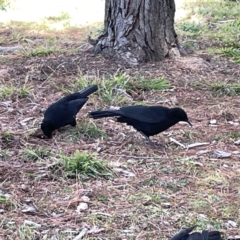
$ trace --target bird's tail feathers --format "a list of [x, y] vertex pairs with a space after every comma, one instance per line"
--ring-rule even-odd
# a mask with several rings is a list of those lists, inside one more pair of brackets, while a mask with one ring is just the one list
[[211, 240], [223, 240], [221, 236], [221, 233], [218, 231], [212, 231], [208, 233], [208, 238], [206, 239]]
[[107, 117], [119, 116], [119, 114], [115, 112], [107, 111], [108, 110], [104, 111], [97, 111], [91, 112], [89, 113], [89, 117], [92, 118], [97, 119]]
[[203, 230], [205, 231], [202, 231], [202, 236], [203, 240], [208, 240], [208, 238], [209, 232], [207, 230]]
[[196, 226], [194, 226], [184, 229], [180, 230], [183, 231], [187, 233], [188, 233], [192, 232], [195, 227], [196, 229]]
[[187, 239], [190, 233], [196, 226], [192, 226], [194, 227], [190, 227], [185, 229], [180, 230], [178, 233], [171, 238], [169, 239], [172, 240]]
[[98, 86], [96, 85], [90, 85], [80, 91], [78, 92], [81, 94], [81, 98], [85, 98], [94, 92], [96, 92], [98, 90]]

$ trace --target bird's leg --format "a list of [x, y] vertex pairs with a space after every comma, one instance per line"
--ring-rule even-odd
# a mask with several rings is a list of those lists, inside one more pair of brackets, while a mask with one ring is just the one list
[[76, 119], [74, 118], [72, 122], [69, 124], [74, 127], [75, 127], [77, 123], [76, 124]]
[[145, 138], [149, 143], [152, 147], [156, 149], [156, 148], [155, 144], [151, 141], [149, 137], [144, 134], [143, 132], [139, 131]]

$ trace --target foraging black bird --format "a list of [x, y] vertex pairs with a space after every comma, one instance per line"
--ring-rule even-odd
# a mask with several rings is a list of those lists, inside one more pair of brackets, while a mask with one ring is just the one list
[[118, 109], [109, 109], [107, 110], [90, 112], [89, 117], [96, 119], [106, 117], [110, 117], [117, 116], [117, 122], [127, 123], [127, 125], [131, 125], [138, 131], [154, 146], [153, 142], [149, 138], [149, 137], [157, 134], [165, 130], [174, 125], [180, 121], [188, 122], [190, 126], [192, 126], [188, 119], [186, 112], [180, 108], [169, 108], [161, 106], [146, 106], [139, 105], [135, 106], [130, 106], [122, 107]]
[[69, 124], [72, 126], [76, 126], [76, 118], [75, 120], [76, 115], [82, 107], [87, 101], [89, 95], [98, 90], [98, 89], [97, 85], [91, 85], [78, 92], [68, 95], [60, 99], [48, 107], [44, 114], [44, 118], [42, 123], [41, 124], [41, 128], [43, 132], [47, 137], [51, 138], [52, 132], [57, 129], [61, 127], [65, 126]]
[[171, 240], [222, 240], [221, 235], [219, 231], [209, 231], [205, 230], [201, 232], [203, 233], [195, 232], [191, 234], [189, 233], [197, 226], [192, 226], [194, 227], [187, 228], [182, 230], [170, 239]]

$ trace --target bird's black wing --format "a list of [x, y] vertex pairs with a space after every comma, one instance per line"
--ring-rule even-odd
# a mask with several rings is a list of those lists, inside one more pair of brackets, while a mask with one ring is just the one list
[[138, 121], [150, 123], [156, 123], [161, 122], [161, 121], [166, 119], [169, 109], [165, 107], [157, 106], [146, 106], [138, 105], [136, 106], [131, 106], [123, 107], [118, 110], [110, 110], [111, 112], [115, 112], [122, 116], [138, 120]]
[[78, 92], [73, 93], [66, 96], [62, 98], [55, 103], [60, 104], [62, 104], [64, 102], [68, 102], [78, 99], [82, 98], [86, 98], [88, 96], [92, 93], [98, 90], [98, 89], [97, 85], [90, 85]]
[[77, 93], [73, 93], [68, 95], [64, 97], [63, 97], [54, 103], [56, 105], [58, 105], [66, 103], [80, 98], [80, 96], [79, 92], [75, 92]]
[[208, 236], [208, 240], [222, 240], [221, 235], [222, 234], [218, 231], [213, 231], [209, 232]]
[[98, 90], [98, 86], [96, 85], [90, 85], [88, 86], [82, 90], [80, 91], [79, 92], [81, 98], [85, 98], [87, 97], [94, 92], [96, 92]]
[[208, 240], [209, 232], [207, 230], [203, 230], [202, 233], [202, 239], [204, 240]]
[[77, 99], [69, 102], [68, 105], [68, 111], [72, 113], [71, 114], [75, 116], [85, 103], [87, 102], [88, 98], [79, 98], [81, 99]]
[[189, 240], [206, 240], [204, 239], [202, 234], [198, 232], [193, 232], [195, 233], [190, 234], [188, 238], [186, 239]]
[[189, 236], [189, 233], [197, 226], [192, 226], [194, 227], [187, 228], [182, 230], [171, 238], [169, 239], [172, 240], [187, 240]]

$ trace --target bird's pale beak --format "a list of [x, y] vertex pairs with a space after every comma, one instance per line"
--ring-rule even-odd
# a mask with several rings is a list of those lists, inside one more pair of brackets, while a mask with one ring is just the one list
[[188, 121], [187, 122], [192, 128], [192, 124]]

